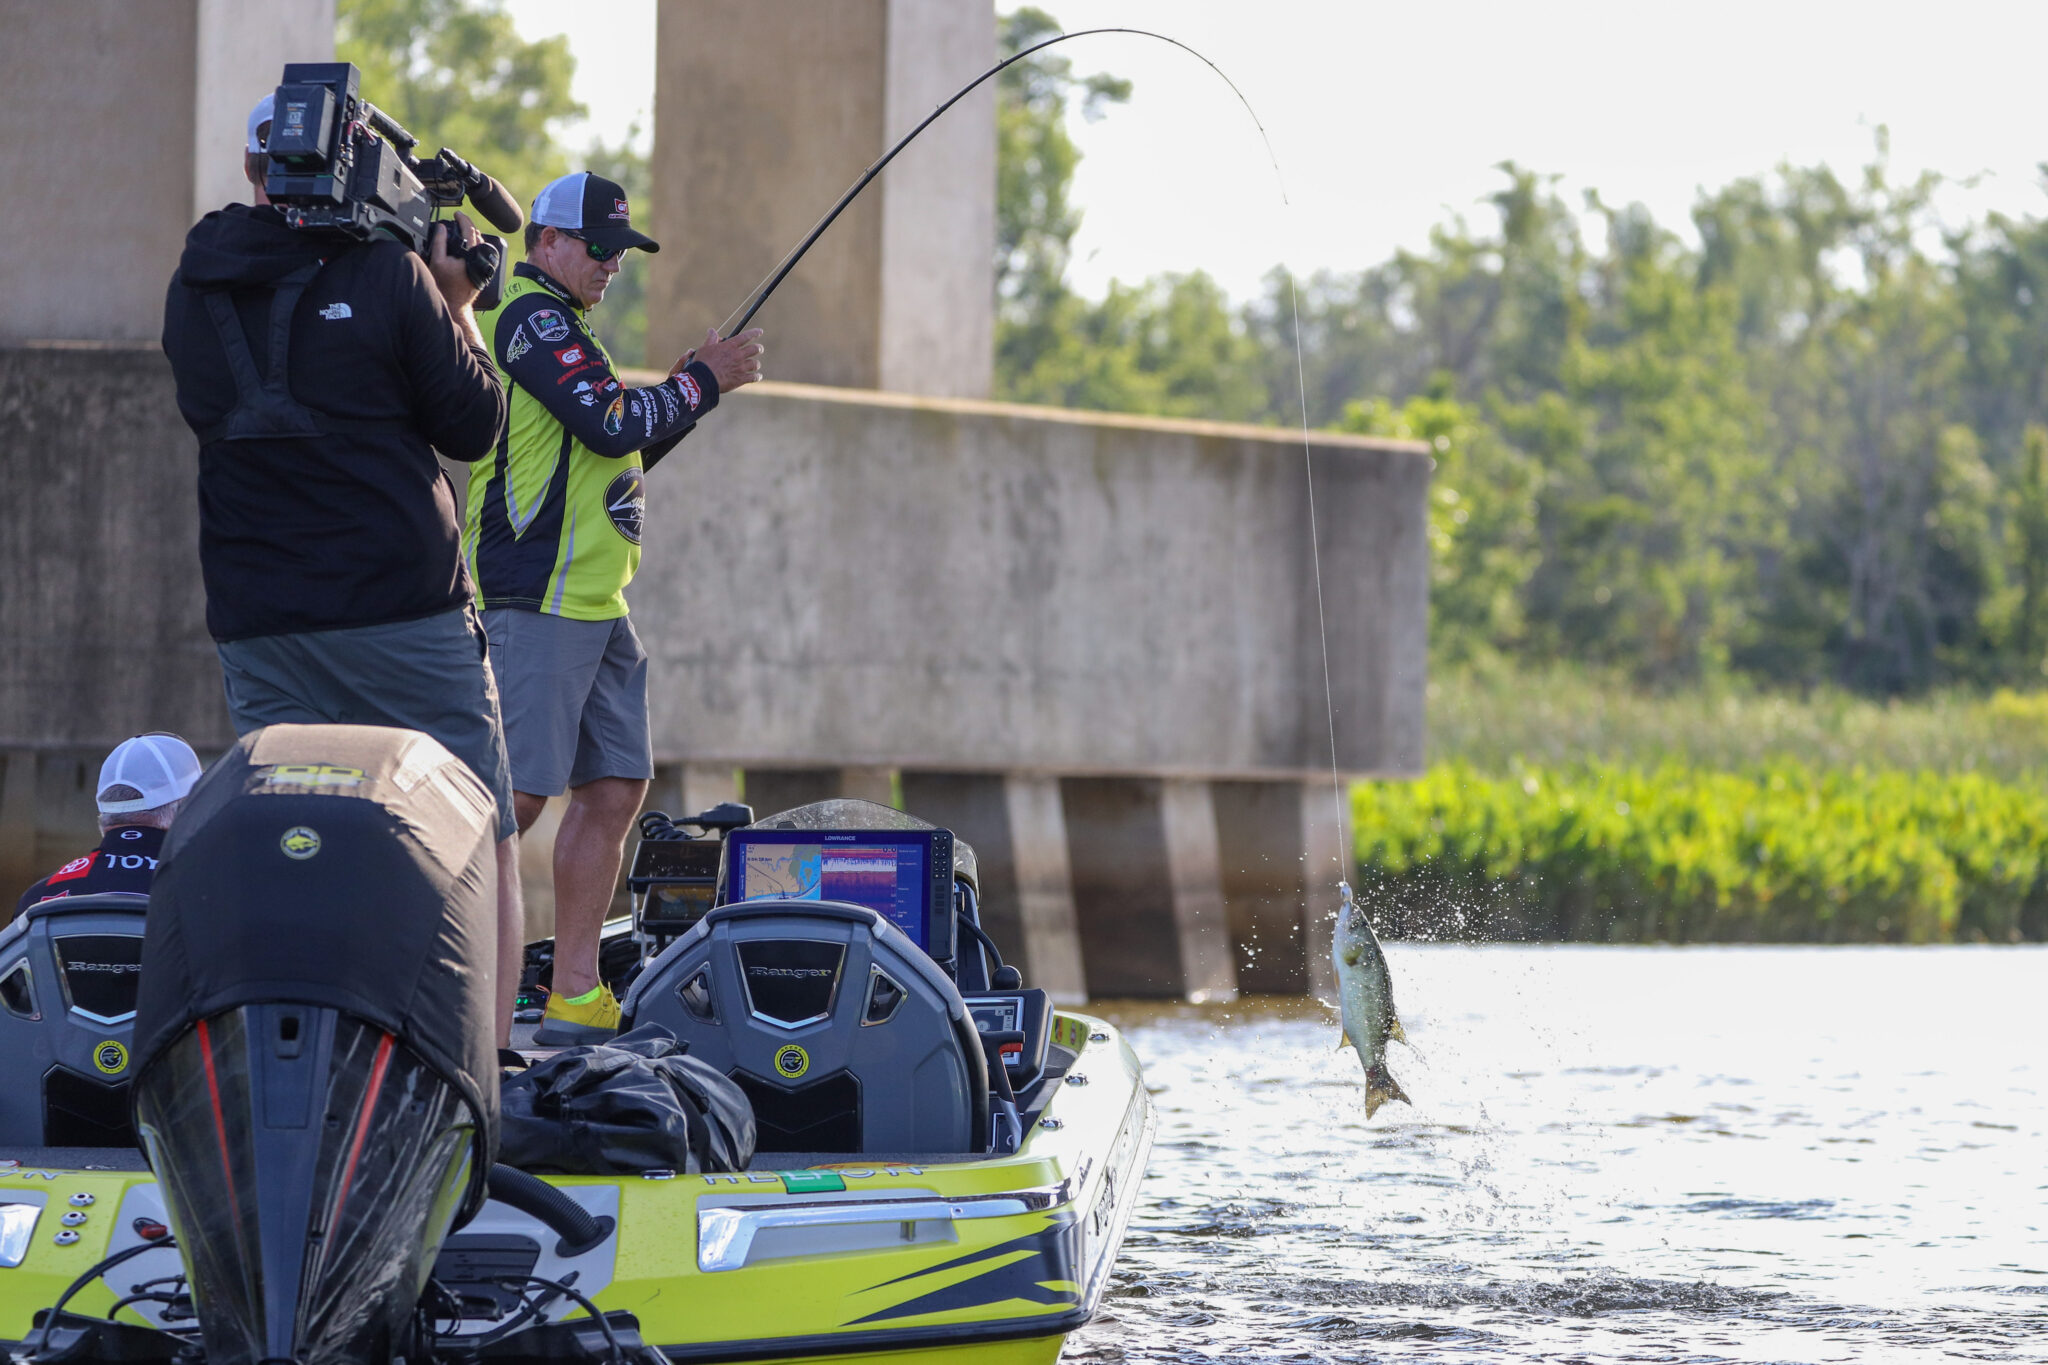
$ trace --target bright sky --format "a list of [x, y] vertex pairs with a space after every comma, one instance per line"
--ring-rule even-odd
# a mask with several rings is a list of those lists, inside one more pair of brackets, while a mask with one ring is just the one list
[[[1075, 131], [1084, 153], [1074, 196], [1084, 211], [1072, 280], [1087, 293], [1164, 270], [1207, 269], [1238, 299], [1252, 294], [1271, 265], [1356, 270], [1426, 241], [1431, 227], [1457, 212], [1491, 223], [1481, 201], [1504, 181], [1493, 166], [1506, 159], [1561, 176], [1571, 203], [1592, 186], [1612, 205], [1642, 201], [1664, 225], [1686, 230], [1696, 192], [1790, 161], [1853, 173], [1869, 159], [1876, 124], [1890, 126], [1894, 170], [1980, 179], [1947, 195], [1943, 210], [1958, 223], [1991, 208], [2034, 217], [2048, 211], [2037, 164], [2048, 159], [2048, 5], [1956, 0], [1937, 6], [1888, 0], [1725, 0], [1712, 6], [1652, 0], [1437, 0], [1399, 5], [1357, 0], [1041, 0], [1069, 29], [1124, 24], [1165, 32], [1210, 56], [1236, 82], [1267, 125], [1292, 204], [1283, 211], [1271, 166], [1248, 117], [1216, 75], [1186, 53], [1142, 37], [1092, 36], [1064, 46], [1079, 73], [1105, 70], [1134, 79], [1134, 101]], [[652, 108], [654, 0], [609, 0], [602, 50], [587, 25], [570, 34], [579, 58], [576, 94], [592, 108], [587, 131], [615, 140]], [[560, 0], [509, 0], [523, 34], [559, 31]]]

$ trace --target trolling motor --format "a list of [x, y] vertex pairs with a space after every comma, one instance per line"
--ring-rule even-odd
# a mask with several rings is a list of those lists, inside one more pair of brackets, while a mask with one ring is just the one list
[[495, 940], [495, 811], [493, 797], [467, 767], [427, 735], [391, 728], [277, 725], [249, 734], [195, 786], [168, 841], [151, 896], [135, 1031], [135, 1112], [142, 1146], [160, 1185], [211, 1365], [340, 1365], [414, 1354], [415, 1309], [446, 1234], [483, 1205], [497, 1118], [497, 1066], [489, 962]]

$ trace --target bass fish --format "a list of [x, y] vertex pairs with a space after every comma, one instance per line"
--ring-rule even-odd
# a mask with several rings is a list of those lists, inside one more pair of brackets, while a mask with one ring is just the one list
[[1388, 1070], [1384, 1055], [1389, 1038], [1407, 1041], [1392, 1002], [1390, 973], [1381, 946], [1348, 883], [1339, 882], [1342, 904], [1333, 938], [1333, 954], [1339, 987], [1343, 1036], [1337, 1047], [1352, 1046], [1366, 1069], [1365, 1105], [1368, 1119], [1389, 1099], [1412, 1104]]

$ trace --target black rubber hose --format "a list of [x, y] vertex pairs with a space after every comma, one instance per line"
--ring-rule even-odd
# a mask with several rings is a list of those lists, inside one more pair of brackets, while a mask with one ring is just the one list
[[992, 971], [1001, 969], [1005, 964], [1000, 952], [993, 939], [964, 911], [956, 912], [959, 926], [975, 939], [993, 961]]
[[594, 1216], [561, 1191], [527, 1172], [502, 1164], [494, 1164], [487, 1180], [487, 1190], [491, 1198], [536, 1218], [561, 1237], [555, 1253], [566, 1258], [576, 1256], [593, 1248], [610, 1236], [616, 1225], [610, 1216]]

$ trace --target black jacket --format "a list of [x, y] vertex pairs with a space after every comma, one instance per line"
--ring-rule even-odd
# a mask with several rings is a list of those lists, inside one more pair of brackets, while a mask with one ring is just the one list
[[269, 303], [281, 278], [324, 259], [293, 310], [288, 366], [291, 398], [338, 428], [323, 437], [204, 440], [199, 453], [201, 556], [211, 634], [220, 640], [378, 624], [432, 615], [468, 602], [453, 489], [433, 455], [471, 462], [491, 451], [505, 418], [505, 395], [488, 352], [467, 344], [420, 257], [393, 240], [362, 243], [290, 230], [275, 208], [236, 205], [208, 215], [192, 229], [167, 295], [162, 343], [173, 369], [181, 413], [197, 434], [216, 426], [237, 406], [237, 389], [204, 293], [227, 290], [259, 373], [268, 374]]
[[152, 826], [116, 826], [106, 831], [98, 848], [68, 863], [24, 892], [18, 900], [16, 914], [45, 899], [115, 892], [148, 894], [156, 871], [166, 831]]

